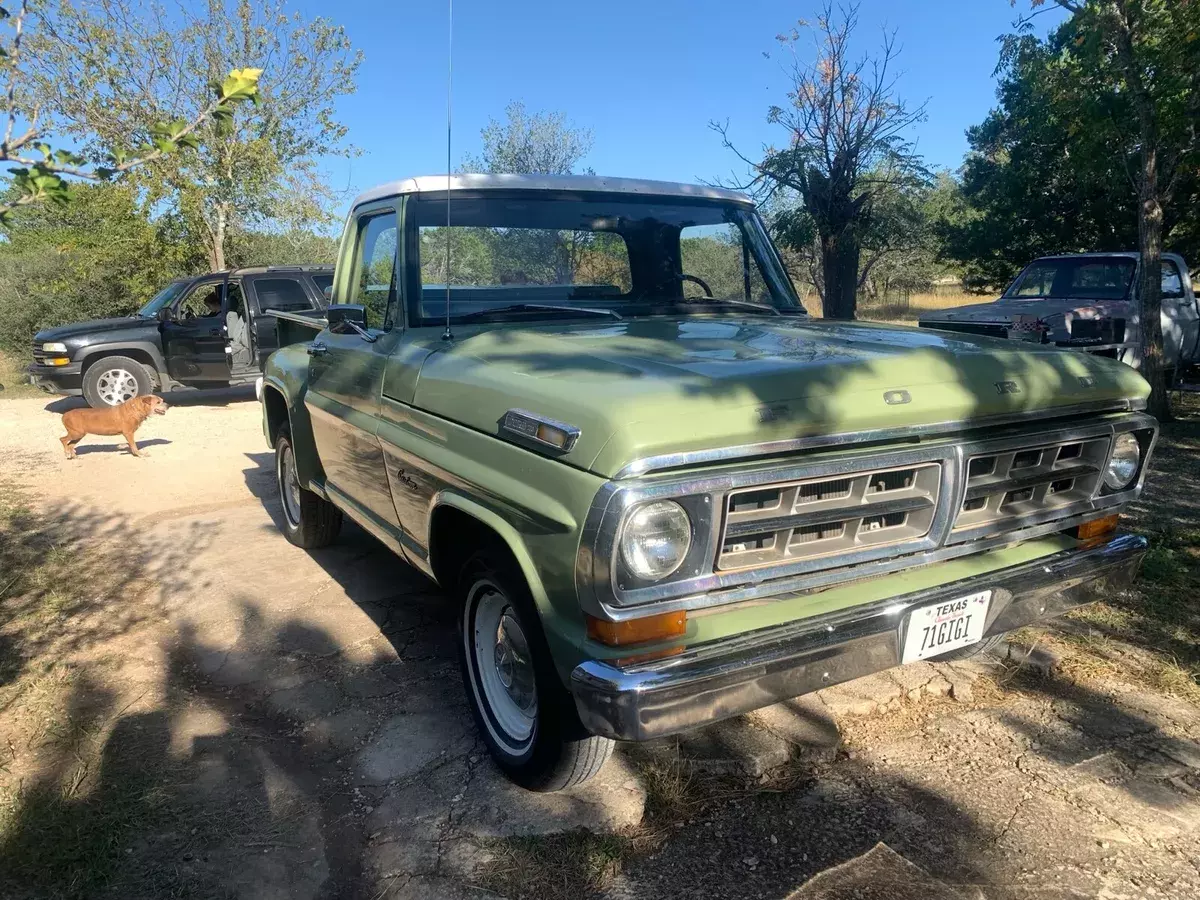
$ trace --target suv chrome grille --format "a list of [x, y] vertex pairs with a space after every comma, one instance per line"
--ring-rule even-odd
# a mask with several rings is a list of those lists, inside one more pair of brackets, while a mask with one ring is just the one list
[[942, 463], [928, 463], [897, 468], [791, 482], [730, 493], [726, 502], [725, 519], [715, 566], [722, 570], [750, 568], [799, 561], [860, 549], [896, 545], [925, 538], [932, 527], [942, 475]]
[[32, 346], [33, 350], [33, 361], [38, 364], [43, 364], [47, 354], [42, 349], [42, 342], [34, 341]]

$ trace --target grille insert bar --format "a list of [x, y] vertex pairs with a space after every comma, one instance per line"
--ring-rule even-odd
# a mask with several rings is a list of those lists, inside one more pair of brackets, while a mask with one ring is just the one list
[[968, 477], [962, 504], [956, 517], [951, 537], [960, 537], [971, 531], [984, 528], [990, 531], [1006, 526], [1007, 520], [1059, 511], [1065, 516], [1071, 506], [1089, 500], [1097, 489], [1109, 449], [1110, 437], [1101, 436], [1082, 440], [1075, 440], [976, 456], [968, 460]]
[[[928, 535], [934, 519], [942, 475], [942, 463], [938, 462], [793, 482], [731, 493], [726, 503], [725, 520], [717, 557], [718, 570], [760, 567], [797, 561], [872, 547], [898, 545], [918, 541]], [[758, 504], [757, 494], [779, 498], [769, 506]]]

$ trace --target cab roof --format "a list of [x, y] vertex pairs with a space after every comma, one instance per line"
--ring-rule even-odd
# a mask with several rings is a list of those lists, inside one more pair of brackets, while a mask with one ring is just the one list
[[400, 195], [426, 193], [445, 193], [448, 183], [450, 191], [529, 190], [636, 194], [643, 195], [721, 200], [743, 204], [752, 204], [751, 199], [746, 194], [733, 190], [705, 185], [600, 176], [491, 174], [424, 175], [386, 183], [363, 192], [355, 200], [353, 206]]

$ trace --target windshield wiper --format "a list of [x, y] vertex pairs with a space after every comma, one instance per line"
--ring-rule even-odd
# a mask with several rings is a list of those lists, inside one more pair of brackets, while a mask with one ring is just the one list
[[773, 315], [778, 316], [782, 313], [776, 308], [772, 306], [745, 301], [729, 299], [722, 299], [707, 297], [701, 298], [685, 298], [684, 304], [727, 305], [764, 312], [768, 312]]
[[562, 305], [538, 304], [523, 303], [506, 306], [479, 310], [456, 317], [458, 321], [469, 321], [496, 315], [502, 315], [514, 313], [548, 311], [561, 312], [606, 317], [622, 320], [622, 316], [613, 310], [596, 308]]

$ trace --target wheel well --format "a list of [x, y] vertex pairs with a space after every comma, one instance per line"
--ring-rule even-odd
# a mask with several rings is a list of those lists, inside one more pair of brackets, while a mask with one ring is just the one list
[[155, 385], [161, 384], [161, 377], [153, 358], [148, 352], [139, 348], [106, 348], [92, 353], [84, 358], [81, 368], [81, 376], [85, 374], [93, 364], [105, 358], [116, 356], [123, 356], [141, 363], [146, 367], [148, 376]]
[[262, 398], [266, 411], [269, 442], [274, 445], [279, 433], [280, 428], [289, 421], [288, 407], [283, 395], [277, 390], [269, 386], [264, 386]]
[[520, 571], [509, 547], [496, 531], [468, 513], [451, 506], [439, 506], [434, 510], [430, 527], [429, 552], [430, 566], [439, 585], [446, 590], [452, 589], [456, 583], [463, 566], [474, 553], [484, 547], [503, 553], [513, 560], [515, 570]]

